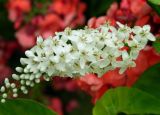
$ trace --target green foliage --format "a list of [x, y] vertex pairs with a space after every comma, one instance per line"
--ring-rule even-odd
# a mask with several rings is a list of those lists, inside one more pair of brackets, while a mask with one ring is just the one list
[[88, 18], [90, 18], [94, 16], [98, 17], [99, 16], [105, 15], [105, 14], [107, 10], [110, 6], [115, 0], [85, 0], [87, 1], [83, 1], [87, 3], [87, 11], [86, 9], [87, 12], [86, 13]]
[[6, 6], [7, 0], [0, 0], [0, 38], [3, 37], [1, 38], [10, 40], [14, 39], [14, 35], [15, 31], [13, 27], [13, 23], [10, 22], [8, 18], [8, 14], [6, 8]]
[[148, 2], [150, 2], [156, 5], [160, 5], [160, 1], [158, 0], [148, 0]]
[[[47, 13], [47, 9], [50, 4], [51, 4], [51, 0], [34, 0], [36, 1], [32, 1], [32, 8], [30, 12], [26, 14], [28, 15], [25, 15], [25, 18], [24, 18], [26, 22], [28, 22], [36, 15], [40, 15], [38, 14], [43, 15]], [[40, 8], [36, 7], [39, 5], [37, 4], [41, 4], [43, 6]]]
[[159, 100], [160, 94], [160, 75], [159, 77], [160, 64], [156, 64], [144, 72], [140, 78], [137, 82], [133, 87], [133, 88], [122, 87], [120, 88], [111, 89], [105, 93], [101, 99], [97, 102], [93, 110], [93, 115], [116, 115], [121, 113], [128, 114], [136, 114], [140, 115], [149, 114], [160, 114], [160, 98]]
[[56, 113], [55, 113], [44, 106], [38, 103], [31, 100], [21, 99], [17, 99], [13, 100], [7, 100], [6, 103], [2, 104], [4, 103], [0, 103], [0, 115], [56, 115]]
[[160, 15], [160, 0], [147, 0], [148, 4]]
[[76, 95], [79, 106], [73, 110], [73, 111], [68, 114], [69, 115], [92, 115], [92, 110], [93, 106], [91, 102], [91, 98], [86, 94], [82, 93], [79, 93], [77, 97]]
[[159, 54], [160, 52], [160, 38], [157, 38], [155, 42], [153, 42], [153, 46]]
[[157, 64], [151, 67], [142, 74], [140, 78], [136, 83], [134, 86], [134, 87], [146, 92], [150, 94], [156, 98], [160, 100], [159, 98], [160, 96], [160, 63], [158, 64]]
[[96, 104], [93, 111], [93, 115], [116, 115], [120, 113], [124, 113], [128, 115], [129, 114], [152, 114], [160, 114], [160, 108], [159, 110], [160, 105], [160, 101], [155, 98], [151, 95], [147, 93], [142, 91], [135, 88], [120, 87], [120, 88], [111, 89], [106, 93], [104, 95]]

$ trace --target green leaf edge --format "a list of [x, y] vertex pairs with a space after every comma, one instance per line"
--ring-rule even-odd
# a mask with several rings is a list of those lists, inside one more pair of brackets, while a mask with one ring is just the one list
[[[97, 105], [102, 105], [103, 103], [103, 105], [105, 104], [100, 101], [105, 97], [107, 96], [105, 95], [109, 95], [107, 94], [111, 92], [111, 94], [116, 90], [119, 90], [117, 91], [118, 93], [120, 88], [121, 89], [128, 90], [128, 91], [132, 89], [132, 90], [136, 90], [137, 92], [142, 93], [148, 96], [157, 101], [158, 104], [158, 101], [160, 106], [160, 100], [159, 100], [155, 97], [148, 93], [137, 88], [133, 88], [123, 87], [116, 87], [118, 88], [114, 88], [109, 90], [97, 101], [96, 105], [99, 104]], [[116, 112], [120, 112], [121, 114], [121, 112], [126, 114], [129, 115], [147, 115], [145, 114], [149, 115], [147, 114], [151, 115], [152, 114], [154, 115], [157, 114], [155, 115], [160, 114], [160, 112], [158, 113], [144, 113], [146, 112], [142, 113], [144, 112], [140, 113], [130, 113], [129, 111], [123, 110], [118, 110], [120, 111], [117, 110]], [[93, 115], [97, 115], [95, 111], [96, 110], [96, 106], [94, 106], [93, 111]], [[105, 106], [101, 106], [104, 108], [105, 110]], [[105, 115], [111, 115], [109, 114], [105, 113], [107, 114]], [[117, 114], [118, 113], [114, 114], [117, 115]], [[98, 114], [101, 115], [103, 114]]]
[[[4, 104], [11, 103], [13, 101], [18, 101], [19, 103], [23, 102], [21, 103], [32, 103], [38, 106], [40, 106], [40, 107], [45, 109], [49, 111], [48, 112], [51, 114], [49, 115], [59, 115], [57, 113], [52, 110], [48, 108], [44, 105], [36, 101], [30, 99], [18, 98], [16, 99], [6, 99], [6, 101], [7, 102], [3, 103], [2, 104], [6, 105]], [[1, 108], [1, 104], [0, 105]]]
[[147, 3], [156, 11], [159, 16], [160, 14], [160, 5], [159, 7], [160, 3], [158, 3], [152, 0], [147, 0]]

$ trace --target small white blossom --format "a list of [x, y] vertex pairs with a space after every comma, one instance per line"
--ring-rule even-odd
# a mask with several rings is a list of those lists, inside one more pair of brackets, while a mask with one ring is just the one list
[[131, 28], [118, 22], [117, 23], [119, 27], [118, 32], [117, 30], [117, 35], [120, 40], [128, 39], [130, 35], [131, 31]]
[[135, 39], [139, 41], [142, 39], [147, 39], [153, 41], [155, 41], [155, 38], [153, 34], [151, 32], [150, 34], [150, 29], [151, 29], [149, 25], [145, 25], [141, 28], [140, 26], [135, 26], [133, 29], [133, 33], [137, 34], [135, 35]]

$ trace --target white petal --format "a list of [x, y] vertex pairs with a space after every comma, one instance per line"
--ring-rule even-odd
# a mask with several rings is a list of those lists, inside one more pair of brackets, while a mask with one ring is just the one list
[[119, 27], [123, 28], [124, 26], [122, 23], [118, 22], [116, 22]]
[[37, 36], [37, 45], [39, 45], [43, 43], [43, 39], [40, 35], [38, 38]]
[[123, 51], [122, 54], [122, 59], [125, 60], [129, 58], [129, 56], [127, 52], [128, 51]]
[[147, 37], [149, 40], [154, 41], [156, 40], [154, 35], [150, 33], [149, 33]]
[[149, 25], [144, 25], [143, 28], [144, 31], [149, 32], [151, 28]]
[[132, 30], [133, 33], [138, 34], [142, 31], [142, 28], [139, 26], [135, 26]]

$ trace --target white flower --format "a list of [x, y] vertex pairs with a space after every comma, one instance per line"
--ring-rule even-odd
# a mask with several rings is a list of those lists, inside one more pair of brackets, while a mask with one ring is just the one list
[[149, 25], [145, 25], [141, 28], [140, 26], [135, 26], [133, 29], [133, 33], [137, 34], [135, 36], [135, 40], [136, 38], [139, 42], [141, 39], [147, 39], [153, 41], [155, 41], [155, 38], [151, 32], [150, 34], [150, 29], [151, 29]]
[[138, 56], [139, 52], [139, 49], [133, 47], [133, 48], [130, 49], [130, 59], [131, 57], [134, 61]]
[[117, 37], [122, 40], [130, 38], [129, 37], [131, 32], [131, 28], [129, 28], [129, 27], [118, 22], [117, 23], [119, 27], [120, 27], [117, 32]]
[[43, 42], [43, 38], [40, 36], [38, 36], [37, 39], [37, 45], [41, 45]]
[[[134, 61], [137, 57], [139, 53], [145, 46], [149, 40], [154, 41], [155, 37], [150, 33], [150, 26], [145, 26], [141, 27], [137, 26], [132, 29], [126, 25], [124, 25], [118, 22], [119, 28], [114, 27], [109, 25], [109, 23], [102, 25], [98, 28], [94, 29], [85, 28], [84, 30], [80, 29], [81, 30], [71, 30], [70, 28], [66, 28], [64, 32], [57, 32], [54, 37], [50, 37], [44, 41], [40, 35], [37, 39], [37, 44], [31, 49], [26, 51], [25, 53], [27, 57], [25, 58], [21, 58], [20, 61], [23, 66], [16, 68], [17, 74], [13, 74], [12, 77], [14, 80], [19, 81], [19, 84], [10, 83], [9, 79], [5, 79], [4, 84], [1, 88], [2, 97], [1, 102], [5, 102], [5, 98], [7, 98], [6, 91], [11, 90], [13, 97], [17, 97], [19, 89], [25, 94], [29, 93], [28, 92], [28, 87], [33, 87], [35, 84], [40, 82], [41, 76], [47, 81], [51, 80], [53, 76], [68, 77], [73, 77], [82, 76], [88, 73], [94, 73], [98, 75], [98, 77], [102, 76], [106, 71], [117, 69], [115, 68], [120, 68], [119, 73], [123, 73], [127, 68], [136, 66]], [[127, 46], [129, 50], [120, 50]]]

